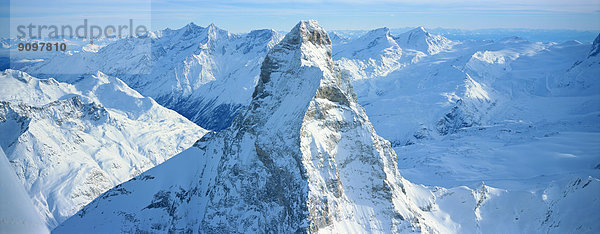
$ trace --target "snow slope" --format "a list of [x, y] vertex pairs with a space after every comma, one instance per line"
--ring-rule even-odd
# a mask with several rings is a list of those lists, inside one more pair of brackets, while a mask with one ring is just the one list
[[0, 189], [2, 192], [0, 196], [0, 232], [5, 233], [25, 234], [34, 233], [49, 233], [49, 231], [30, 199], [22, 184], [20, 183], [2, 149], [0, 147], [0, 173], [2, 173], [0, 179]]
[[[514, 37], [496, 41], [465, 41], [453, 46], [451, 50], [428, 56], [417, 62], [380, 77], [354, 81], [359, 103], [363, 105], [377, 132], [390, 141], [398, 154], [400, 170], [405, 177], [414, 183], [446, 187], [434, 189], [435, 202], [431, 210], [445, 215], [458, 224], [457, 232], [503, 233], [507, 232], [528, 233], [592, 233], [600, 230], [595, 220], [599, 219], [598, 188], [600, 153], [600, 93], [598, 82], [600, 65], [594, 53], [597, 44], [583, 44], [578, 42], [552, 43], [536, 43]], [[481, 196], [483, 190], [489, 191], [489, 195]]]
[[[242, 35], [232, 34], [213, 25], [201, 27], [191, 23], [178, 30], [167, 29], [150, 33], [146, 38], [133, 38], [121, 39], [102, 48], [95, 53], [81, 53], [67, 54], [23, 67], [22, 70], [39, 77], [52, 77], [64, 82], [71, 82], [83, 74], [93, 74], [99, 70], [107, 74], [118, 77], [131, 87], [142, 94], [153, 98], [162, 105], [176, 111], [204, 128], [218, 130], [226, 128], [239, 110], [248, 104], [259, 74], [260, 65], [268, 50], [280, 40], [281, 36], [272, 30], [255, 30]], [[65, 63], [72, 65], [68, 70], [64, 68]]]
[[53, 228], [106, 190], [151, 168], [190, 146], [203, 135], [206, 131], [178, 114], [159, 105], [153, 99], [142, 96], [117, 78], [104, 75], [99, 72], [95, 75], [83, 77], [73, 84], [61, 83], [53, 79], [37, 79], [23, 72], [12, 70], [5, 70], [0, 76], [0, 145], [5, 152], [20, 181], [25, 187], [49, 228]]

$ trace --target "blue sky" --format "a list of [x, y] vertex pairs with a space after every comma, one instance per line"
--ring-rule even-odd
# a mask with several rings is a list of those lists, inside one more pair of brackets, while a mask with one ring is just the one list
[[[394, 28], [419, 26], [469, 29], [494, 28], [570, 29], [583, 30], [600, 30], [600, 0], [471, 0], [467, 1], [449, 0], [424, 0], [420, 1], [390, 0], [336, 0], [332, 1], [316, 0], [299, 1], [287, 0], [280, 1], [270, 0], [241, 1], [235, 0], [213, 1], [173, 0], [88, 0], [84, 1], [78, 0], [1, 0], [2, 6], [3, 35], [8, 30], [4, 29], [8, 24], [13, 32], [18, 24], [66, 24], [77, 25], [88, 19], [93, 24], [103, 25], [110, 24], [126, 24], [131, 17], [136, 23], [147, 25], [154, 30], [168, 27], [178, 28], [190, 22], [202, 25], [213, 23], [222, 28], [235, 32], [246, 32], [252, 29], [269, 28], [280, 30], [288, 30], [301, 19], [317, 19], [326, 29], [371, 29], [384, 26]], [[10, 24], [6, 22], [10, 11]]]

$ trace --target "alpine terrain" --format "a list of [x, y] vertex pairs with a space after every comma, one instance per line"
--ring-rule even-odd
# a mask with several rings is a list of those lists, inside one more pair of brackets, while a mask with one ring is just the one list
[[[598, 96], [594, 79], [582, 75], [595, 73], [595, 48], [579, 43], [531, 43], [518, 38], [508, 38], [497, 42], [489, 41], [454, 42], [418, 28], [399, 36], [392, 36], [386, 28], [372, 31], [352, 41], [340, 43], [340, 50], [333, 49], [328, 34], [314, 21], [302, 21], [267, 53], [261, 66], [259, 79], [248, 107], [237, 116], [229, 128], [203, 136], [194, 146], [162, 164], [108, 191], [55, 229], [57, 233], [88, 232], [187, 232], [210, 233], [272, 232], [481, 233], [523, 232], [528, 233], [592, 232], [599, 229], [598, 218], [600, 184], [598, 169]], [[424, 185], [413, 184], [400, 175], [399, 168], [416, 181]], [[394, 140], [392, 144], [377, 135], [375, 129]], [[371, 114], [376, 122], [372, 125], [367, 114]], [[544, 71], [549, 65], [557, 70]], [[366, 111], [358, 103], [366, 105]]]
[[142, 96], [117, 78], [108, 76], [101, 73], [84, 77], [72, 84], [61, 83], [53, 79], [37, 79], [23, 72], [9, 69], [0, 74], [0, 146], [6, 154], [12, 168], [10, 172], [18, 177], [18, 183], [25, 188], [46, 225], [51, 229], [72, 215], [99, 195], [111, 188], [159, 164], [190, 146], [207, 132], [175, 112], [158, 105], [153, 99]]
[[402, 179], [398, 171], [396, 156], [389, 143], [377, 135], [361, 107], [357, 104], [348, 79], [342, 76], [333, 64], [330, 40], [325, 31], [314, 21], [302, 21], [277, 45], [268, 53], [261, 67], [261, 75], [249, 107], [235, 119], [231, 127], [218, 133], [209, 133], [188, 150], [128, 182], [114, 188], [79, 212], [56, 229], [56, 233], [84, 232], [88, 231], [103, 232], [171, 231], [182, 232], [295, 232], [344, 229], [383, 232], [391, 230], [395, 231], [436, 230], [429, 225], [412, 195], [422, 191]]
[[[384, 28], [365, 31], [326, 31], [314, 21], [301, 21], [285, 36], [272, 30], [256, 30], [242, 34], [232, 34], [211, 24], [205, 28], [191, 23], [180, 29], [153, 31], [142, 37], [100, 41], [94, 47], [80, 41], [66, 53], [21, 53], [0, 76], [0, 146], [6, 157], [2, 183], [9, 193], [2, 193], [1, 231], [45, 232], [47, 228], [56, 233], [419, 233], [600, 233], [600, 61], [600, 35], [593, 41], [536, 42], [515, 36], [491, 40], [461, 40], [432, 33], [421, 27], [404, 30]], [[13, 48], [17, 39], [3, 39], [1, 54]], [[14, 216], [5, 215], [8, 209], [18, 209]]]

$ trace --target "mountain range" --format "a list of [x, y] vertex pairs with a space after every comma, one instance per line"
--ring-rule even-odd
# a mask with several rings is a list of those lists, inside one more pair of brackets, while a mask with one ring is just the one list
[[88, 232], [254, 232], [515, 233], [593, 233], [600, 229], [598, 225], [600, 162], [600, 81], [600, 34], [593, 43], [570, 42], [531, 42], [515, 36], [496, 40], [450, 40], [420, 27], [397, 35], [387, 28], [379, 28], [354, 37], [326, 31], [314, 21], [302, 21], [284, 36], [272, 30], [257, 30], [244, 34], [232, 34], [213, 25], [202, 27], [192, 24], [176, 30], [167, 29], [149, 33], [148, 37], [120, 39], [93, 50], [64, 53], [38, 59], [31, 57], [16, 70], [6, 70], [0, 77], [0, 121], [1, 145], [18, 177], [50, 229], [57, 233]]

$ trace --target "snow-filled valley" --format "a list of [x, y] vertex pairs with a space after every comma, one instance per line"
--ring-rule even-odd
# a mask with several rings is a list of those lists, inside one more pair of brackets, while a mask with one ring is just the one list
[[[174, 232], [215, 233], [261, 232], [380, 233], [596, 233], [600, 231], [600, 58], [600, 34], [594, 42], [532, 42], [514, 36], [498, 40], [450, 40], [420, 27], [397, 35], [382, 27], [349, 38], [335, 31], [327, 33], [316, 21], [302, 21], [284, 36], [272, 30], [257, 30], [244, 34], [232, 34], [213, 25], [204, 28], [193, 23], [176, 30], [166, 29], [150, 33], [147, 38], [129, 38], [106, 42], [96, 48], [41, 57], [37, 54], [19, 56], [18, 70], [6, 69], [0, 76], [0, 144], [16, 177], [49, 230], [57, 233]], [[28, 204], [22, 213], [32, 220]], [[13, 200], [18, 192], [1, 195]]]

